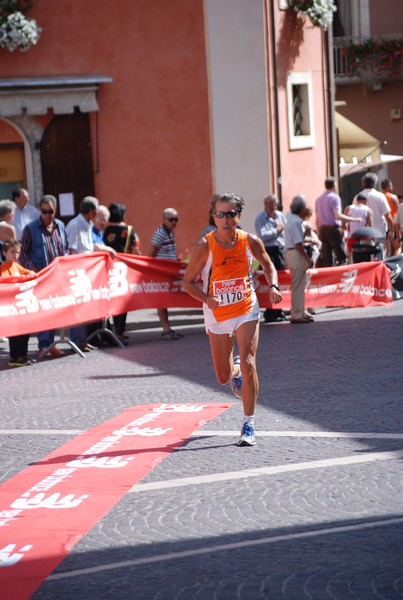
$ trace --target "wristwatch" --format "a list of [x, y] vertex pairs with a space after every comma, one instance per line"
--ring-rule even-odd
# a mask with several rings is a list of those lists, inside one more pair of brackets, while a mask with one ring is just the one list
[[278, 285], [276, 284], [271, 284], [269, 287], [270, 291], [273, 288], [279, 292], [280, 292], [280, 289]]

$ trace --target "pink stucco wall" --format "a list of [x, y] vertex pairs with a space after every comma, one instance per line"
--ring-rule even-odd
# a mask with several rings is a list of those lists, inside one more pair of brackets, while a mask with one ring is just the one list
[[[330, 136], [328, 128], [326, 70], [325, 54], [323, 50], [325, 41], [323, 30], [313, 27], [309, 19], [289, 10], [278, 12], [276, 25], [277, 37], [279, 118], [280, 126], [281, 165], [283, 189], [283, 202], [286, 209], [295, 193], [302, 192], [306, 197], [307, 203], [313, 207], [315, 198], [322, 192], [324, 179], [329, 175], [330, 163]], [[290, 150], [287, 120], [287, 76], [290, 71], [299, 72], [308, 72], [312, 73], [313, 111], [315, 138], [314, 147], [297, 150]]]
[[207, 204], [212, 192], [207, 83], [204, 35], [203, 0], [170, 0], [167, 7], [167, 0], [117, 0], [112, 3], [108, 0], [40, 0], [26, 16], [36, 19], [43, 31], [39, 44], [27, 53], [0, 51], [0, 77], [101, 74], [112, 76], [112, 83], [102, 85], [99, 94], [99, 171], [95, 175], [96, 194], [104, 205], [116, 200], [127, 205], [127, 220], [137, 228], [146, 251], [152, 231], [160, 224], [162, 209], [171, 205], [179, 209], [181, 218], [177, 231], [178, 250], [190, 247], [205, 218]]

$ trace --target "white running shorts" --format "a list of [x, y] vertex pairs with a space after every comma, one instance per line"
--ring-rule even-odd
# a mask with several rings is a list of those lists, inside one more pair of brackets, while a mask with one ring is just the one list
[[207, 335], [210, 331], [215, 334], [226, 334], [232, 337], [237, 330], [243, 323], [260, 319], [260, 309], [257, 301], [252, 308], [252, 311], [243, 315], [223, 321], [218, 322], [214, 319], [208, 318], [210, 315], [205, 314], [205, 328]]

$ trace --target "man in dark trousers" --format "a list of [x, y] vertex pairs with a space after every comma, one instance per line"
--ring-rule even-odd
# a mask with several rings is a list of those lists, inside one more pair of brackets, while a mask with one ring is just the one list
[[[278, 210], [278, 199], [273, 193], [264, 198], [264, 211], [258, 214], [255, 220], [255, 229], [256, 233], [263, 243], [266, 251], [270, 257], [277, 271], [285, 269], [284, 246], [284, 236], [285, 218], [282, 212]], [[264, 319], [266, 323], [285, 321], [286, 319], [281, 309], [266, 308], [264, 312]]]

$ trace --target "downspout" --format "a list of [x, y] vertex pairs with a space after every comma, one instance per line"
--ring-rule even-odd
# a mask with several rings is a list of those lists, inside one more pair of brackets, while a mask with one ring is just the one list
[[[335, 177], [339, 180], [339, 167], [335, 121], [335, 82], [334, 71], [333, 48], [333, 34], [330, 26], [329, 29], [324, 32], [325, 40], [326, 70], [327, 68], [327, 93], [328, 99], [327, 103], [328, 115], [329, 141], [329, 157], [328, 174]], [[340, 189], [340, 181], [339, 183], [339, 191]]]
[[275, 152], [276, 172], [277, 178], [275, 183], [276, 187], [275, 192], [278, 198], [280, 208], [282, 208], [282, 185], [280, 141], [279, 120], [278, 95], [278, 78], [277, 71], [278, 69], [276, 51], [276, 37], [275, 18], [274, 0], [271, 0], [270, 7], [270, 20], [272, 67], [273, 89], [273, 94], [274, 118], [273, 118], [275, 138]]

